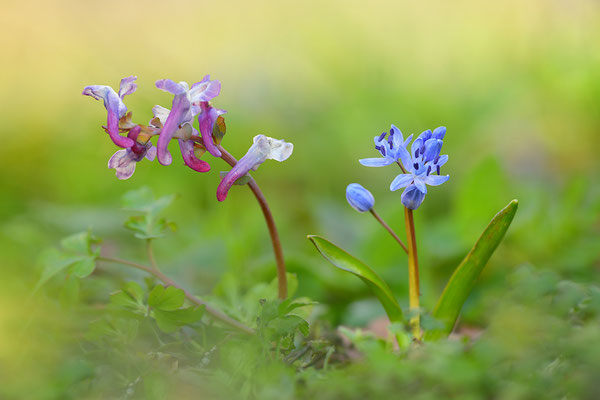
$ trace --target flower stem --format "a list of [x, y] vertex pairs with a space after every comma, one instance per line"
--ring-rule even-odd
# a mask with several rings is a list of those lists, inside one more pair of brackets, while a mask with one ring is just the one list
[[420, 318], [418, 314], [419, 308], [419, 277], [417, 252], [415, 230], [414, 225], [413, 210], [409, 209], [405, 207], [405, 218], [407, 235], [408, 249], [409, 282], [409, 304], [411, 311], [418, 313], [410, 319], [410, 323], [414, 337], [419, 341], [421, 337]]
[[[277, 267], [278, 289], [279, 298], [283, 300], [287, 298], [287, 283], [286, 270], [284, 258], [280, 240], [273, 216], [265, 197], [254, 179], [251, 177], [248, 185], [256, 198], [262, 210], [269, 232], [273, 247]], [[220, 145], [216, 145], [223, 155], [220, 157], [232, 167], [236, 165], [237, 160]]]
[[183, 290], [187, 299], [191, 302], [195, 304], [204, 306], [207, 313], [224, 323], [240, 330], [248, 334], [255, 334], [254, 330], [237, 321], [215, 308], [214, 308], [204, 301], [194, 296], [188, 291], [180, 286], [156, 268], [118, 258], [99, 256], [97, 260], [102, 261], [116, 263], [144, 271], [154, 276], [168, 286], [172, 286], [179, 289]]
[[408, 249], [406, 246], [394, 231], [389, 226], [379, 215], [372, 207], [369, 211], [375, 218], [391, 235], [400, 245], [404, 250], [407, 254], [408, 253]]
[[153, 269], [158, 270], [158, 269], [154, 255], [154, 253], [152, 243], [152, 239], [147, 239], [146, 242], [146, 246], [148, 258]]

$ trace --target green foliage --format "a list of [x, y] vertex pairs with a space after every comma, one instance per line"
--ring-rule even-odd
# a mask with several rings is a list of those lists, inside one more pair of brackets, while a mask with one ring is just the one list
[[153, 239], [163, 237], [170, 231], [175, 231], [177, 227], [175, 223], [167, 220], [166, 218], [159, 218], [158, 214], [171, 204], [175, 198], [175, 195], [164, 196], [156, 199], [151, 191], [147, 186], [137, 190], [128, 192], [122, 197], [122, 205], [124, 209], [143, 214], [132, 216], [125, 222], [125, 227], [134, 232], [135, 237], [141, 239]]
[[181, 327], [187, 325], [200, 321], [204, 312], [204, 306], [191, 306], [186, 308], [182, 308], [185, 298], [185, 294], [183, 290], [171, 286], [165, 287], [161, 285], [156, 285], [150, 293], [148, 299], [148, 305], [152, 310], [152, 315], [155, 319], [158, 326], [163, 332], [170, 333], [175, 331]]
[[45, 251], [41, 257], [41, 261], [43, 268], [40, 278], [34, 290], [36, 291], [49, 280], [56, 275], [64, 271], [68, 274], [80, 278], [84, 278], [88, 276], [94, 271], [96, 259], [100, 254], [100, 249], [93, 249], [93, 245], [102, 242], [93, 236], [89, 230], [65, 237], [61, 242], [61, 249], [52, 248]]
[[365, 264], [331, 242], [321, 237], [314, 235], [309, 235], [308, 238], [315, 246], [324, 258], [338, 268], [353, 274], [358, 277], [371, 289], [373, 293], [379, 300], [386, 312], [391, 322], [403, 322], [403, 316], [402, 310], [388, 285], [370, 268]]
[[511, 223], [517, 210], [518, 200], [512, 200], [507, 206], [497, 213], [488, 225], [471, 250], [456, 269], [445, 288], [433, 312], [433, 316], [444, 324], [443, 329], [431, 330], [426, 333], [425, 338], [431, 340], [450, 333], [467, 298], [471, 292], [480, 274], [497, 247], [503, 238]]

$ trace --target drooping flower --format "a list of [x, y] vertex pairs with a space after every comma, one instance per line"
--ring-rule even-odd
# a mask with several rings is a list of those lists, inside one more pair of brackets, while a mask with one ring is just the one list
[[229, 190], [236, 180], [244, 176], [251, 170], [256, 170], [262, 163], [268, 159], [272, 159], [280, 162], [284, 161], [290, 157], [293, 151], [293, 144], [284, 141], [271, 138], [264, 135], [256, 135], [253, 140], [253, 144], [248, 151], [225, 176], [220, 183], [217, 189], [217, 199], [221, 201], [225, 200]]
[[373, 208], [375, 201], [374, 197], [371, 192], [366, 189], [361, 185], [357, 183], [352, 183], [347, 186], [346, 191], [346, 198], [349, 204], [355, 209], [360, 212], [365, 212], [370, 210]]
[[[185, 165], [198, 172], [206, 172], [210, 171], [210, 165], [205, 161], [199, 159], [195, 154], [195, 142], [199, 137], [198, 131], [192, 127], [191, 123], [185, 123], [175, 131], [172, 137], [177, 138]], [[149, 123], [152, 125], [164, 129], [164, 124], [167, 120], [170, 112], [166, 108], [159, 106], [154, 106], [153, 109], [154, 119]]]
[[156, 147], [152, 146], [150, 141], [144, 144], [137, 142], [137, 138], [141, 129], [139, 126], [134, 126], [129, 132], [128, 137], [134, 141], [134, 145], [129, 148], [116, 151], [108, 162], [108, 168], [116, 169], [116, 175], [121, 181], [129, 178], [133, 175], [137, 163], [145, 158], [151, 161], [156, 157]]
[[123, 96], [134, 93], [138, 86], [133, 82], [138, 78], [135, 76], [131, 76], [122, 79], [120, 83], [119, 93], [117, 94], [114, 89], [108, 86], [96, 85], [86, 86], [81, 94], [90, 96], [97, 100], [102, 99], [105, 107], [108, 113], [107, 118], [107, 130], [111, 138], [116, 145], [123, 148], [129, 148], [135, 144], [130, 138], [119, 135], [119, 119], [126, 114], [127, 108], [123, 102]]
[[[398, 175], [392, 182], [390, 186], [390, 190], [395, 191], [401, 188], [406, 188], [402, 195], [401, 200], [405, 207], [414, 210], [420, 206], [427, 192], [426, 185], [433, 186], [438, 186], [445, 182], [449, 179], [449, 175], [439, 175], [441, 166], [448, 160], [448, 156], [439, 156], [443, 142], [443, 138], [446, 130], [443, 126], [435, 130], [435, 134], [428, 130], [423, 132], [413, 143], [411, 147], [411, 154], [405, 149], [399, 153], [402, 164], [407, 173]], [[432, 174], [437, 172], [437, 176]]]
[[187, 124], [192, 125], [193, 118], [202, 111], [201, 104], [209, 101], [219, 94], [221, 86], [220, 82], [215, 80], [211, 81], [209, 75], [206, 75], [201, 82], [194, 83], [191, 88], [186, 82], [182, 82], [176, 83], [169, 79], [160, 80], [156, 82], [156, 87], [175, 95], [173, 100], [171, 109], [168, 113], [159, 137], [157, 145], [157, 154], [159, 162], [163, 165], [170, 165], [172, 161], [172, 157], [167, 148], [168, 144], [178, 130], [182, 129]]
[[372, 167], [380, 167], [389, 165], [395, 163], [400, 159], [400, 155], [402, 151], [406, 151], [406, 147], [412, 138], [411, 134], [405, 141], [401, 131], [392, 123], [389, 135], [385, 132], [374, 138], [375, 144], [375, 148], [379, 151], [383, 158], [370, 158], [358, 160], [362, 165]]
[[212, 134], [216, 122], [219, 116], [227, 112], [226, 111], [212, 107], [208, 102], [201, 102], [200, 105], [201, 112], [198, 116], [199, 127], [204, 146], [210, 154], [216, 157], [221, 157], [221, 152], [214, 144]]

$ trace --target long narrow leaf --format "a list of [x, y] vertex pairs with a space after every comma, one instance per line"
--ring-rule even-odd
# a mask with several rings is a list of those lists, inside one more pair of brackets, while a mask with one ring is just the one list
[[434, 340], [447, 335], [451, 332], [465, 301], [472, 290], [480, 274], [507, 231], [513, 219], [518, 207], [518, 200], [512, 200], [508, 205], [495, 215], [471, 250], [455, 270], [438, 301], [432, 316], [443, 324], [443, 328], [426, 332], [425, 340]]
[[351, 273], [360, 278], [371, 290], [379, 300], [386, 312], [391, 322], [399, 322], [403, 321], [403, 317], [402, 310], [388, 285], [370, 268], [362, 262], [331, 242], [319, 236], [313, 235], [308, 235], [308, 239], [312, 242], [324, 258], [338, 268]]

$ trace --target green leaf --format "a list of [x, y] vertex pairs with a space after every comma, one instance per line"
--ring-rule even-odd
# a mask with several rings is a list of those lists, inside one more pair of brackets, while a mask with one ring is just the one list
[[141, 239], [153, 239], [163, 237], [170, 231], [175, 231], [177, 227], [175, 223], [168, 221], [164, 218], [156, 219], [156, 217], [151, 215], [143, 215], [141, 216], [133, 216], [127, 219], [124, 225], [126, 228], [135, 232], [134, 237]]
[[93, 254], [91, 246], [95, 244], [100, 242], [100, 240], [92, 236], [91, 231], [86, 231], [84, 232], [80, 232], [69, 236], [61, 240], [61, 245], [64, 250], [75, 253], [84, 254]]
[[480, 274], [507, 231], [513, 219], [518, 207], [518, 200], [512, 200], [508, 205], [495, 215], [471, 250], [455, 270], [438, 301], [433, 313], [434, 318], [443, 323], [443, 328], [426, 332], [425, 340], [435, 340], [450, 333], [463, 305], [473, 288]]
[[403, 315], [402, 310], [389, 287], [372, 269], [345, 251], [329, 241], [319, 236], [309, 234], [308, 238], [313, 243], [324, 258], [338, 268], [351, 273], [359, 277], [372, 291], [379, 300], [386, 312], [391, 322], [399, 322], [403, 321]]
[[122, 197], [122, 202], [123, 208], [134, 211], [155, 215], [171, 204], [175, 197], [175, 195], [164, 196], [158, 199], [155, 198], [150, 188], [144, 187], [140, 189], [128, 192]]
[[41, 257], [41, 261], [43, 268], [41, 276], [34, 290], [35, 293], [40, 287], [57, 274], [65, 270], [72, 265], [87, 257], [79, 255], [65, 255], [56, 249], [52, 248], [44, 252]]
[[173, 286], [165, 287], [161, 285], [156, 285], [149, 295], [148, 301], [148, 305], [158, 310], [168, 311], [177, 310], [183, 305], [185, 297], [184, 291]]
[[69, 272], [75, 276], [79, 278], [84, 278], [90, 275], [94, 271], [95, 267], [95, 262], [96, 256], [90, 256], [81, 259], [72, 264], [69, 268]]
[[169, 311], [161, 310], [158, 309], [154, 310], [153, 315], [159, 328], [166, 333], [171, 333], [183, 326], [197, 322], [202, 318], [205, 306], [199, 306], [197, 307], [191, 307]]

